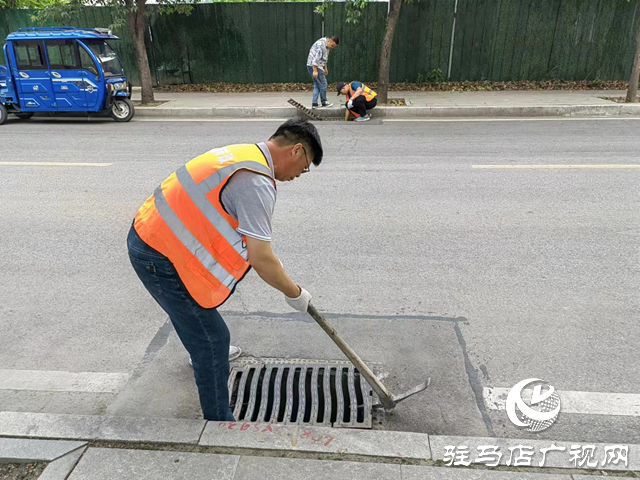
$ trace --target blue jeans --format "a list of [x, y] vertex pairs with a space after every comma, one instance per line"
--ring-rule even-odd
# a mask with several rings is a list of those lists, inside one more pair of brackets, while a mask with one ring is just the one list
[[313, 66], [307, 66], [309, 72], [312, 77], [314, 85], [312, 105], [318, 105], [318, 97], [320, 97], [322, 104], [327, 103], [326, 93], [328, 84], [325, 76], [323, 68], [318, 67], [318, 77], [316, 78], [313, 77]]
[[216, 309], [207, 309], [202, 307], [191, 297], [170, 260], [146, 244], [138, 235], [132, 225], [127, 240], [129, 257], [132, 265], [138, 276], [147, 290], [168, 315], [179, 337], [192, 359], [195, 379], [201, 406], [205, 420], [226, 421], [235, 421], [229, 406], [229, 393], [227, 384], [230, 370], [229, 359], [230, 333], [226, 324]]

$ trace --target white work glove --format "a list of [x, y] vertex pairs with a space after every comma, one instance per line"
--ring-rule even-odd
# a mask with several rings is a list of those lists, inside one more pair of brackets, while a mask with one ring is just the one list
[[306, 313], [308, 308], [309, 303], [312, 298], [310, 293], [304, 289], [300, 287], [301, 291], [300, 295], [295, 298], [290, 298], [285, 295], [285, 299], [288, 305], [294, 309], [301, 312]]
[[347, 109], [351, 110], [353, 106], [353, 100], [349, 100], [347, 103]]

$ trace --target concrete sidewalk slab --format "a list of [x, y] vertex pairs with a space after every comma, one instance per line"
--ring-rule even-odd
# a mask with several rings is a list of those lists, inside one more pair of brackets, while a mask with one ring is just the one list
[[619, 477], [603, 476], [581, 475], [575, 475], [575, 474], [571, 476], [572, 480], [610, 480], [615, 477], [615, 480], [636, 480], [639, 478], [637, 477]]
[[[640, 445], [628, 445], [627, 464], [620, 459], [616, 462], [604, 462], [618, 457], [612, 449], [610, 455], [605, 452], [612, 447], [619, 447], [621, 444], [613, 443], [607, 444], [599, 443], [497, 438], [488, 438], [434, 435], [429, 437], [433, 460], [438, 460], [450, 462], [452, 457], [449, 452], [454, 452], [455, 457], [453, 462], [475, 462], [483, 451], [487, 452], [485, 446], [498, 447], [496, 451], [500, 452], [499, 465], [528, 466], [547, 468], [592, 469], [630, 471], [640, 470]], [[496, 456], [492, 455], [489, 463], [495, 461]], [[457, 454], [461, 449], [465, 454]]]
[[0, 438], [0, 462], [7, 462], [26, 463], [40, 461], [52, 461], [68, 453], [84, 446], [87, 442], [31, 439]]
[[402, 480], [401, 466], [396, 464], [367, 463], [317, 460], [277, 458], [271, 457], [255, 457], [243, 456], [238, 465], [234, 480], [293, 480], [305, 479], [322, 480], [336, 480], [340, 479], [359, 480]]
[[407, 465], [401, 465], [402, 480], [508, 480], [573, 480], [570, 475], [551, 474], [543, 473], [517, 472], [494, 471], [487, 469], [469, 469], [445, 467], [427, 467]]
[[85, 452], [87, 447], [82, 447], [67, 454], [59, 458], [48, 464], [46, 468], [38, 478], [38, 480], [66, 480], [71, 471], [74, 469], [79, 460]]
[[154, 442], [187, 444], [196, 444], [206, 424], [204, 420], [154, 418], [143, 418], [104, 416], [74, 415], [13, 412], [0, 412], [0, 436], [57, 438], [66, 439], [129, 441], [134, 442]]
[[117, 478], [122, 479], [148, 480], [162, 478], [193, 480], [205, 479], [228, 480], [297, 480], [301, 478], [311, 478], [315, 480], [481, 480], [571, 480], [570, 475], [500, 471], [378, 463], [270, 457], [188, 453], [184, 452], [89, 448], [69, 477], [69, 480], [97, 480]]
[[203, 446], [221, 446], [237, 448], [310, 452], [322, 454], [344, 454], [396, 458], [406, 458], [425, 461], [431, 458], [428, 434], [376, 430], [362, 430], [339, 428], [277, 425], [253, 423], [219, 422], [208, 422], [199, 444]]
[[69, 480], [110, 480], [114, 479], [123, 480], [131, 479], [140, 480], [173, 479], [198, 480], [229, 480], [233, 479], [240, 457], [233, 455], [223, 455], [177, 452], [96, 448], [89, 448], [69, 477]]

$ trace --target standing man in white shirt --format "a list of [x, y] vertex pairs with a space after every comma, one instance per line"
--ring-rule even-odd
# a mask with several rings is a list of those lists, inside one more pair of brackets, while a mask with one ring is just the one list
[[[339, 39], [336, 35], [331, 37], [324, 37], [316, 41], [312, 46], [310, 50], [307, 62], [307, 67], [309, 72], [313, 79], [314, 86], [312, 104], [312, 108], [325, 107], [330, 107], [333, 103], [329, 103], [326, 97], [327, 86], [328, 86], [326, 78], [328, 74], [327, 64], [329, 51], [339, 45]], [[318, 104], [318, 97], [320, 97], [321, 105]]]

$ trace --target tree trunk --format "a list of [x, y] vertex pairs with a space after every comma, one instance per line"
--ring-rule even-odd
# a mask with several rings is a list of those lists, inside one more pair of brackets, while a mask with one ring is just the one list
[[146, 0], [137, 0], [137, 10], [130, 9], [128, 13], [128, 20], [131, 33], [133, 38], [137, 65], [140, 77], [141, 87], [142, 104], [146, 104], [154, 102], [154, 97], [152, 85], [152, 79], [148, 59], [144, 38], [146, 22], [145, 14], [146, 6]]
[[378, 102], [382, 104], [387, 104], [388, 91], [390, 71], [390, 60], [393, 40], [396, 26], [402, 4], [402, 0], [390, 0], [390, 10], [386, 20], [386, 32], [382, 44], [379, 67], [377, 91], [378, 95]]
[[638, 32], [638, 37], [637, 48], [635, 56], [634, 61], [631, 77], [629, 81], [629, 85], [627, 93], [626, 102], [631, 103], [635, 103], [637, 94], [639, 80], [640, 74], [640, 29]]

